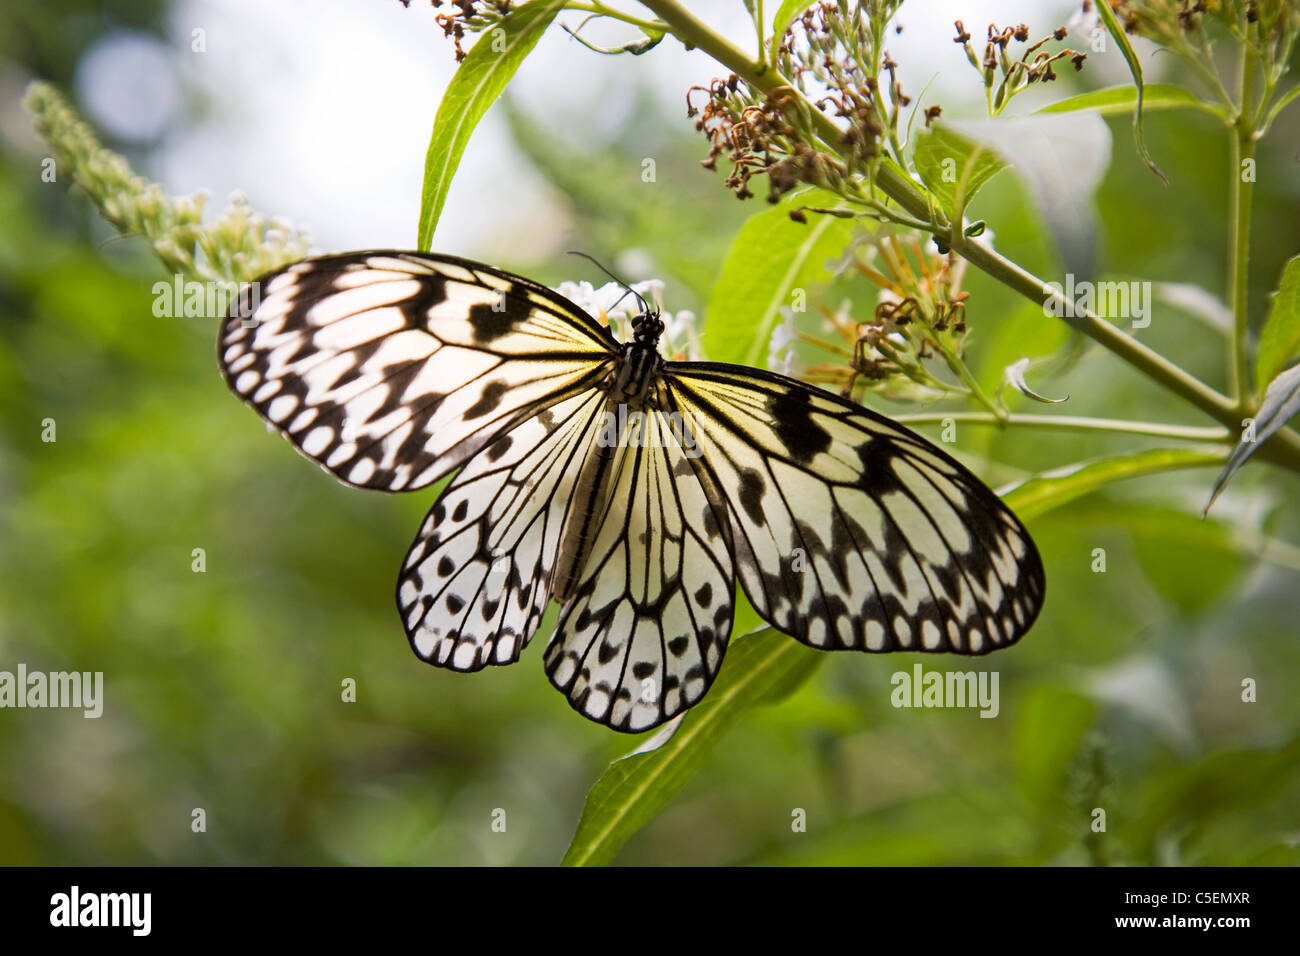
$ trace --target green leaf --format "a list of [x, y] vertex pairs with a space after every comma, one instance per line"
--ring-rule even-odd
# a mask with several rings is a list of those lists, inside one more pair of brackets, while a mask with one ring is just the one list
[[1153, 161], [1145, 145], [1142, 126], [1142, 113], [1144, 102], [1144, 84], [1141, 64], [1118, 19], [1107, 3], [1102, 2], [1095, 5], [1106, 28], [1119, 47], [1128, 65], [1134, 80], [1134, 89], [1135, 95], [1133, 117], [1134, 138], [1138, 154], [1149, 168], [1168, 186], [1168, 179]]
[[1006, 504], [1023, 520], [1038, 516], [1116, 480], [1180, 469], [1221, 464], [1227, 451], [1218, 449], [1170, 448], [1149, 450], [1127, 455], [1102, 458], [1037, 475], [1010, 489], [1000, 492]]
[[417, 244], [419, 251], [430, 251], [435, 229], [455, 172], [471, 135], [478, 122], [501, 93], [563, 5], [563, 0], [534, 0], [515, 9], [498, 25], [485, 32], [466, 56], [448, 86], [436, 115], [425, 164]]
[[1300, 256], [1295, 256], [1285, 264], [1278, 289], [1274, 294], [1269, 316], [1261, 335], [1257, 359], [1256, 377], [1257, 387], [1273, 381], [1291, 359], [1300, 354]]
[[935, 124], [929, 131], [919, 136], [914, 154], [914, 162], [921, 179], [936, 198], [951, 221], [959, 222], [964, 211], [981, 187], [1008, 164], [989, 146], [977, 143], [946, 126]]
[[1234, 528], [1224, 523], [1207, 520], [1177, 509], [1148, 506], [1114, 508], [1107, 502], [1109, 517], [1098, 516], [1098, 520], [1109, 520], [1121, 525], [1132, 535], [1135, 548], [1146, 578], [1159, 592], [1186, 613], [1193, 614], [1203, 610], [1229, 591], [1245, 566], [1243, 542], [1239, 542]]
[[775, 60], [778, 51], [783, 37], [792, 22], [808, 8], [812, 6], [815, 0], [784, 0], [774, 15], [772, 22], [772, 33], [769, 45], [769, 60]]
[[590, 789], [576, 833], [561, 865], [591, 866], [608, 864], [622, 845], [663, 807], [701, 767], [726, 730], [755, 706], [775, 703], [789, 695], [812, 674], [823, 655], [778, 632], [770, 629], [736, 640], [728, 651], [720, 676], [703, 700], [685, 714], [673, 735], [655, 749], [636, 751], [612, 763]]
[[[1137, 86], [1125, 85], [1106, 88], [1070, 97], [1039, 109], [1038, 113], [1061, 113], [1088, 110], [1104, 115], [1127, 115], [1136, 109], [1139, 98]], [[1143, 110], [1189, 108], [1203, 111], [1220, 117], [1224, 116], [1223, 110], [1202, 100], [1185, 88], [1167, 84], [1147, 85], [1142, 92], [1141, 102]]]
[[825, 262], [838, 256], [851, 241], [854, 227], [852, 220], [810, 213], [805, 224], [790, 220], [790, 212], [802, 206], [835, 207], [839, 199], [831, 193], [814, 189], [784, 198], [781, 202], [752, 216], [736, 234], [710, 298], [703, 337], [704, 353], [712, 360], [759, 366], [782, 306], [792, 305], [792, 292], [831, 278]]
[[1300, 411], [1300, 364], [1282, 372], [1268, 385], [1257, 413], [1250, 428], [1244, 431], [1242, 438], [1232, 452], [1214, 485], [1203, 513], [1206, 514], [1233, 475], [1273, 433]]

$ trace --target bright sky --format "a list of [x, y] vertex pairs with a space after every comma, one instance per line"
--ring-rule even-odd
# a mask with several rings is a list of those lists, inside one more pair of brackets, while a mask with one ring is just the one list
[[[383, 246], [414, 246], [423, 161], [435, 108], [456, 64], [426, 0], [414, 0], [408, 10], [393, 0], [181, 0], [170, 17], [170, 47], [131, 33], [112, 33], [84, 60], [78, 91], [95, 124], [146, 140], [165, 130], [148, 172], [175, 194], [207, 187], [220, 207], [233, 190], [242, 189], [258, 209], [310, 227], [316, 246], [328, 251]], [[638, 85], [655, 90], [669, 116], [684, 116], [684, 90], [719, 73], [713, 61], [670, 40], [643, 57], [606, 57], [587, 51], [553, 26], [517, 76], [510, 90], [532, 112], [575, 145], [597, 150], [633, 104]], [[490, 259], [508, 241], [513, 261], [525, 260], [551, 252], [566, 230], [564, 204], [512, 148], [503, 121], [490, 114], [473, 135], [434, 241], [437, 250]], [[960, 17], [977, 38], [988, 23], [1029, 22], [1035, 37], [1066, 21], [1077, 3], [1070, 0], [910, 0], [902, 10], [903, 33], [891, 40], [891, 53], [902, 65], [905, 88], [915, 95], [935, 76], [926, 100], [944, 102], [947, 116], [980, 115], [983, 109], [960, 48], [952, 42], [952, 21]], [[752, 30], [739, 0], [704, 0], [689, 7], [741, 43], [752, 44]], [[583, 35], [595, 42], [633, 39], [631, 27], [592, 25]], [[1089, 64], [1110, 82], [1122, 82], [1125, 74], [1117, 53]], [[191, 51], [195, 29], [204, 31], [205, 52]], [[577, 27], [579, 15], [565, 14], [562, 21]]]

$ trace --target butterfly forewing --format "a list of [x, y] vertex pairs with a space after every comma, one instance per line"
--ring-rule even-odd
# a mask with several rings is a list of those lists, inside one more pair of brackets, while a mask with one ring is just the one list
[[503, 428], [601, 380], [615, 347], [609, 332], [575, 306], [537, 284], [465, 261], [393, 251], [308, 259], [254, 283], [223, 326], [219, 342], [221, 367], [230, 386], [307, 455], [350, 484], [389, 490], [410, 490], [425, 486], [464, 463]]

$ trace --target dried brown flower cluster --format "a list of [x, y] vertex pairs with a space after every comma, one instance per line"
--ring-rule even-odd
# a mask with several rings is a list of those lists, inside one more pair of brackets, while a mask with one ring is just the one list
[[[799, 130], [785, 119], [786, 108], [794, 99], [788, 90], [774, 92], [760, 102], [750, 102], [738, 78], [734, 74], [726, 80], [715, 80], [708, 88], [694, 87], [687, 94], [688, 116], [696, 118], [696, 127], [710, 138], [710, 154], [701, 164], [708, 169], [715, 169], [719, 157], [724, 155], [733, 167], [725, 183], [741, 199], [753, 197], [748, 184], [754, 175], [767, 172], [769, 180], [768, 201], [774, 202], [800, 182], [820, 183], [824, 181], [830, 165], [839, 166], [831, 157], [814, 149], [802, 141]], [[707, 92], [708, 101], [701, 110], [691, 102], [691, 93]]]
[[[448, 8], [448, 12], [439, 12], [435, 18], [447, 38], [451, 39], [454, 45], [456, 62], [462, 62], [466, 54], [462, 42], [467, 34], [479, 32], [500, 22], [512, 9], [511, 0], [430, 0], [434, 8]], [[400, 0], [404, 6], [409, 8], [410, 0]]]
[[[1275, 85], [1286, 72], [1296, 43], [1300, 36], [1300, 5], [1294, 0], [1108, 0], [1108, 6], [1128, 33], [1140, 35], [1185, 58], [1218, 89], [1221, 99], [1227, 102], [1231, 99], [1219, 77], [1209, 34], [1211, 23], [1215, 24], [1238, 44], [1250, 48], [1258, 58], [1265, 83]], [[1085, 18], [1098, 16], [1093, 0], [1085, 0], [1082, 13]]]
[[823, 316], [841, 342], [830, 342], [807, 336], [797, 336], [806, 342], [841, 357], [838, 361], [811, 366], [804, 371], [803, 378], [836, 388], [847, 397], [856, 397], [865, 387], [897, 396], [920, 390], [943, 391], [952, 388], [937, 380], [922, 363], [937, 353], [951, 365], [964, 351], [966, 332], [966, 300], [970, 294], [960, 289], [966, 262], [957, 256], [924, 251], [918, 242], [896, 235], [885, 237], [859, 251], [851, 264], [881, 290], [871, 319], [857, 322], [845, 308], [836, 313], [822, 307]]
[[[1127, 33], [1147, 36], [1154, 39], [1163, 38], [1176, 29], [1187, 33], [1201, 26], [1201, 17], [1213, 7], [1222, 7], [1222, 4], [1208, 3], [1204, 0], [1133, 0], [1110, 0], [1109, 4]], [[1251, 9], [1248, 14], [1252, 20], [1257, 14], [1257, 10]], [[1253, 0], [1248, 4], [1252, 9], [1256, 6]]]
[[[819, 139], [813, 130], [806, 99], [787, 86], [759, 99], [735, 75], [688, 92], [688, 116], [696, 117], [696, 127], [710, 139], [710, 152], [702, 165], [713, 170], [722, 155], [733, 165], [726, 184], [742, 199], [754, 195], [748, 183], [756, 173], [768, 174], [768, 200], [774, 202], [801, 182], [833, 189], [844, 177], [865, 173], [880, 154], [880, 137], [897, 122], [897, 109], [909, 103], [895, 75], [897, 65], [886, 54], [876, 55], [876, 39], [869, 26], [868, 9], [880, 3], [839, 4], [822, 1], [795, 19], [782, 39], [774, 64], [803, 93], [816, 95], [815, 106], [841, 130], [838, 142], [823, 144], [830, 149], [818, 148]], [[691, 93], [707, 93], [708, 101], [701, 109], [691, 101]], [[880, 83], [886, 83], [889, 97], [880, 96]]]
[[1063, 26], [1021, 50], [1012, 47], [1012, 43], [1025, 44], [1030, 40], [1030, 29], [1025, 23], [999, 28], [995, 23], [988, 26], [982, 55], [978, 54], [970, 42], [972, 37], [959, 19], [954, 23], [956, 34], [954, 42], [961, 44], [971, 65], [982, 74], [989, 99], [990, 111], [997, 114], [1016, 93], [1035, 82], [1049, 82], [1057, 79], [1053, 64], [1067, 57], [1076, 70], [1081, 70], [1087, 54], [1067, 48], [1051, 50], [1042, 49], [1048, 42], [1065, 40], [1068, 32]]

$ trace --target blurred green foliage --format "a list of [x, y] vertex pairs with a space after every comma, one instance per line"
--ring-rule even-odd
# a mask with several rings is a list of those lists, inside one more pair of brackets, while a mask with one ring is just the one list
[[[424, 666], [406, 648], [391, 597], [399, 561], [435, 494], [391, 496], [353, 492], [306, 463], [225, 390], [214, 359], [215, 320], [154, 318], [150, 285], [164, 276], [142, 239], [111, 239], [85, 197], [40, 180], [39, 156], [17, 153], [0, 161], [0, 669], [104, 671], [106, 705], [98, 721], [69, 710], [0, 710], [0, 863], [555, 864], [564, 854], [593, 780], [634, 743], [575, 716], [541, 673], [539, 635], [519, 665], [466, 676]], [[628, 842], [614, 862], [658, 864], [1300, 864], [1300, 642], [1296, 637], [1298, 560], [1300, 481], [1257, 464], [1241, 474], [1207, 523], [1197, 518], [1213, 468], [1114, 485], [1028, 522], [1048, 569], [1049, 595], [1041, 621], [1019, 646], [989, 658], [924, 665], [1000, 671], [1001, 715], [985, 721], [975, 711], [894, 709], [889, 676], [920, 656], [830, 655], [793, 697], [741, 720], [667, 808]], [[683, 118], [646, 113], [605, 153], [591, 153], [516, 115], [516, 141], [571, 201], [576, 232], [604, 257], [640, 247], [668, 280], [668, 308], [706, 304], [731, 237], [761, 200], [740, 203], [695, 162], [706, 149]], [[1223, 297], [1224, 146], [1206, 116], [1170, 111], [1149, 116], [1146, 141], [1173, 185], [1162, 189], [1131, 150], [1127, 118], [1111, 119], [1115, 157], [1098, 199], [1102, 273], [1196, 283]], [[1251, 295], [1258, 315], [1295, 245], [1300, 196], [1293, 150], [1300, 119], [1291, 109], [1260, 154]], [[993, 484], [1112, 452], [1159, 445], [1153, 438], [962, 427], [956, 450]], [[1060, 328], [985, 277], [969, 272], [972, 365], [991, 388], [1009, 358], [1053, 352], [1067, 340]], [[1070, 413], [1202, 423], [1151, 383], [1096, 350], [1084, 349], [1041, 384], [1071, 397]], [[93, 4], [63, 3], [76, 30], [6, 7], [2, 54], [66, 88], [78, 54], [104, 24]], [[1055, 254], [1023, 188], [1006, 172], [988, 183], [971, 211], [995, 228], [999, 249], [1029, 268], [1050, 273]], [[1143, 339], [1214, 383], [1222, 383], [1222, 338], [1199, 320], [1162, 308]], [[638, 175], [647, 125], [658, 139], [658, 181], [639, 192], [620, 183]], [[572, 276], [573, 262], [561, 259], [532, 270], [543, 280]], [[1258, 682], [1258, 702], [1241, 702], [1244, 678]], [[193, 809], [206, 810], [207, 832], [191, 832]], [[1106, 810], [1107, 832], [1091, 832], [1093, 809]], [[340, 699], [345, 678], [358, 684], [356, 704]], [[56, 420], [57, 442], [41, 441], [43, 420]], [[192, 572], [193, 548], [205, 549], [206, 572]], [[791, 831], [795, 810], [806, 810], [807, 832]], [[505, 833], [490, 828], [497, 807], [508, 814]], [[507, 235], [498, 262], [512, 266]]]

